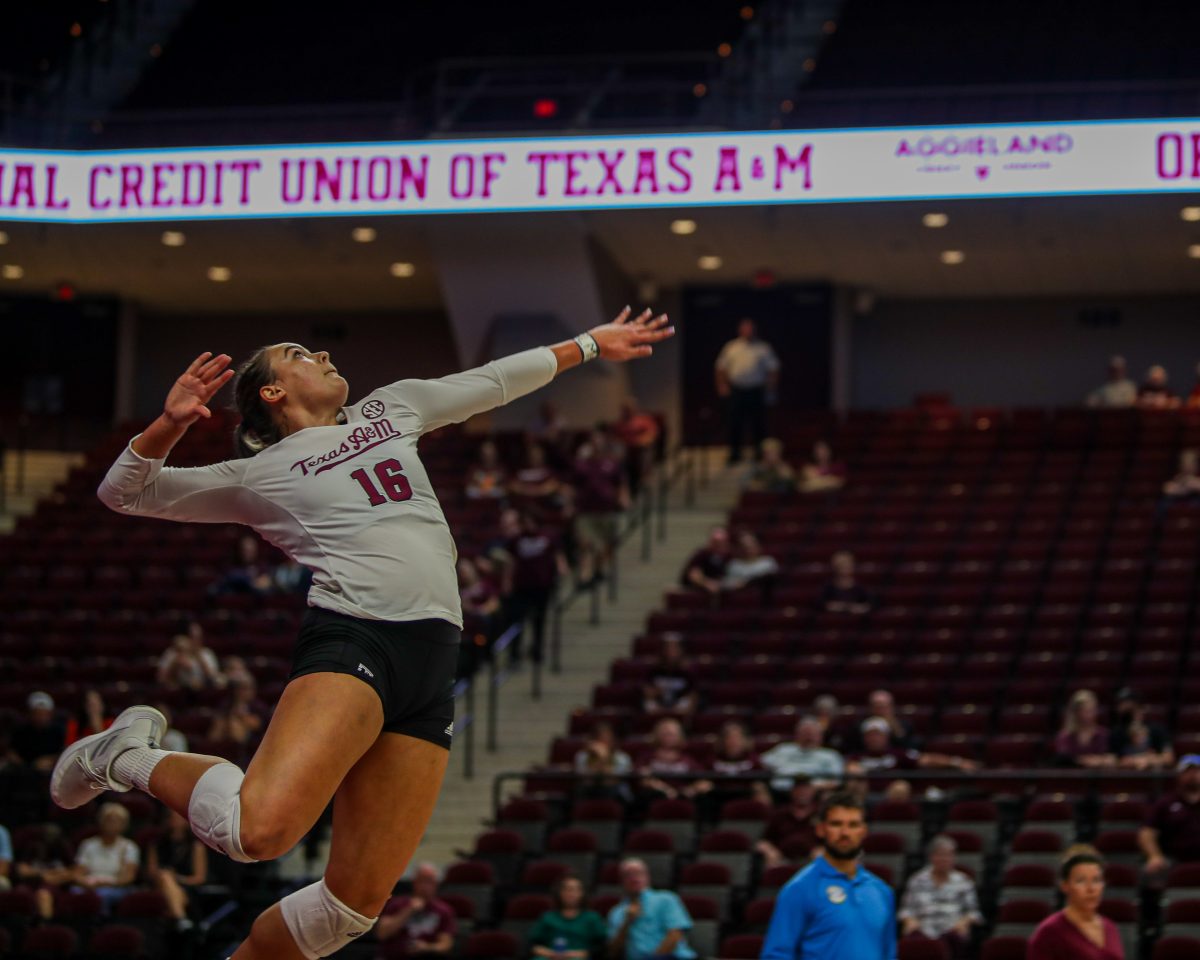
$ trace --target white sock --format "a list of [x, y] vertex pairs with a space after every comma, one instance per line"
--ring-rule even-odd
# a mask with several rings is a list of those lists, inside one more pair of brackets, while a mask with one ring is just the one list
[[138, 747], [121, 753], [114, 761], [112, 767], [112, 773], [115, 779], [150, 794], [149, 783], [152, 772], [161, 760], [171, 755], [169, 751], [158, 750], [147, 747]]

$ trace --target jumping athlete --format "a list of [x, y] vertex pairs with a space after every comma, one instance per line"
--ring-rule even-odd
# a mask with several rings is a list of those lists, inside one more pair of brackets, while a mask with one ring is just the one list
[[287, 852], [312, 828], [332, 797], [334, 806], [330, 860], [323, 878], [261, 913], [235, 959], [310, 960], [330, 955], [370, 930], [426, 830], [447, 765], [453, 728], [452, 692], [462, 622], [451, 533], [416, 449], [422, 434], [506, 403], [550, 383], [556, 374], [594, 358], [625, 361], [651, 355], [652, 345], [674, 335], [665, 315], [632, 318], [628, 307], [613, 321], [557, 345], [531, 349], [440, 380], [400, 380], [347, 407], [348, 384], [324, 353], [289, 342], [259, 349], [239, 368], [234, 391], [241, 422], [235, 435], [242, 458], [197, 468], [164, 468], [164, 459], [194, 421], [212, 416], [206, 404], [234, 376], [229, 355], [201, 354], [169, 390], [162, 415], [133, 439], [108, 472], [97, 493], [106, 506], [123, 513], [185, 521], [246, 524], [314, 574], [289, 680], [247, 772], [218, 757], [166, 752], [158, 748], [167, 723], [157, 710], [138, 705], [123, 712], [107, 731], [79, 740], [62, 754], [52, 773], [51, 796], [61, 808], [78, 808], [103, 791], [143, 790], [184, 816], [203, 843], [240, 863], [268, 860]]

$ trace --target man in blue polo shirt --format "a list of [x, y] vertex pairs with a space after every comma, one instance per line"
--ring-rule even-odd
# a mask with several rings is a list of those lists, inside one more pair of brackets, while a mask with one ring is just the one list
[[823, 802], [815, 829], [826, 851], [786, 884], [779, 892], [761, 957], [770, 960], [897, 960], [897, 946], [895, 902], [892, 889], [858, 863], [867, 831], [863, 803], [855, 796], [845, 792], [834, 792]]
[[685, 935], [693, 923], [680, 898], [673, 892], [650, 889], [649, 871], [644, 861], [630, 857], [620, 864], [620, 878], [625, 897], [608, 914], [609, 943], [608, 948], [609, 960], [646, 960], [671, 957], [677, 960], [692, 960], [698, 955], [686, 944]]

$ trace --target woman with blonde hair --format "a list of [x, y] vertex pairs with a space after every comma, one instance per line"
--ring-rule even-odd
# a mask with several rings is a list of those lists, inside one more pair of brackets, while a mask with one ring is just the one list
[[1060, 764], [1066, 766], [1094, 767], [1111, 766], [1115, 762], [1110, 750], [1108, 729], [1099, 723], [1099, 704], [1094, 692], [1085, 689], [1077, 691], [1071, 698], [1064, 713], [1063, 725], [1055, 740], [1055, 754]]
[[1099, 907], [1104, 895], [1105, 883], [1102, 858], [1094, 846], [1073, 845], [1065, 851], [1059, 868], [1060, 888], [1065, 898], [1065, 907], [1042, 922], [1029, 940], [1026, 960], [1126, 960], [1119, 931], [1113, 922], [1099, 913]]

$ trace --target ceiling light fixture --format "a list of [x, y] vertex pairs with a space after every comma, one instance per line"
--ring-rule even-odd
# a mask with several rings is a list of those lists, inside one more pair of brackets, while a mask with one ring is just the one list
[[698, 265], [701, 270], [712, 271], [719, 269], [722, 265], [722, 260], [719, 256], [713, 255], [703, 255], [698, 260]]
[[0, 267], [0, 276], [8, 280], [20, 280], [24, 275], [24, 270], [21, 266], [12, 264], [7, 264]]
[[230, 280], [232, 276], [232, 272], [230, 268], [223, 266], [213, 266], [207, 269], [207, 277], [210, 281], [217, 282], [226, 282]]
[[6, 245], [9, 241], [9, 236], [5, 231], [0, 231], [0, 245]]
[[965, 253], [961, 250], [943, 250], [940, 255], [940, 259], [943, 264], [950, 265], [957, 265], [962, 263], [965, 259]]
[[176, 248], [181, 247], [185, 244], [186, 238], [184, 232], [173, 230], [167, 230], [162, 233], [161, 240], [163, 245]]
[[399, 278], [407, 278], [412, 277], [415, 273], [415, 265], [409, 262], [395, 262], [390, 265], [389, 270], [392, 277]]
[[931, 212], [925, 214], [922, 218], [923, 225], [928, 228], [940, 228], [945, 227], [948, 223], [949, 219], [947, 214], [943, 212]]
[[679, 219], [671, 221], [670, 229], [673, 234], [683, 236], [692, 234], [696, 232], [697, 226], [695, 220], [685, 219]]
[[372, 227], [363, 226], [354, 228], [351, 233], [352, 238], [355, 242], [362, 243], [368, 243], [373, 242], [377, 237], [377, 231]]
[[1181, 219], [1188, 222], [1195, 222], [1200, 221], [1200, 206], [1186, 206], [1180, 209]]
[[1200, 259], [1200, 244], [1190, 244], [1187, 251], [1189, 257], [1195, 259]]

